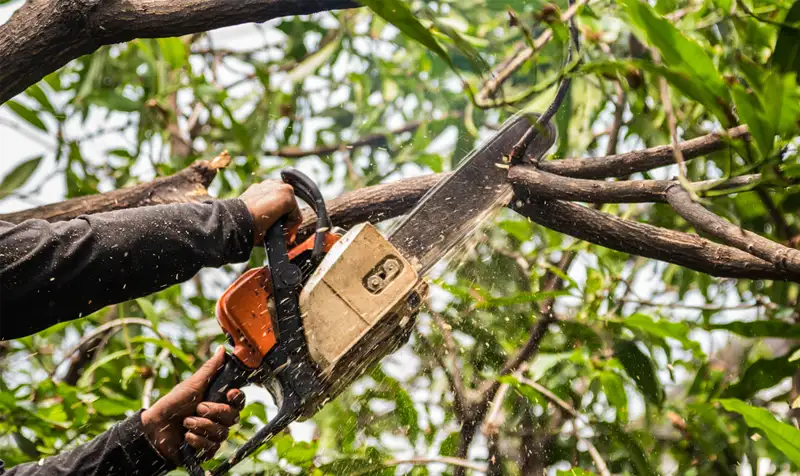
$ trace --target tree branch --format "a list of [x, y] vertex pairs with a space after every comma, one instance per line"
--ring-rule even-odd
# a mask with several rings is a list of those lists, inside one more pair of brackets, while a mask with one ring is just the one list
[[[538, 37], [534, 40], [533, 45], [523, 49], [519, 49], [512, 57], [503, 62], [497, 70], [492, 74], [493, 78], [487, 81], [483, 87], [477, 94], [475, 98], [476, 103], [481, 104], [485, 104], [511, 76], [518, 69], [529, 59], [552, 39], [553, 33], [552, 28], [548, 28]], [[560, 19], [562, 23], [567, 23], [577, 12], [582, 6], [588, 3], [588, 0], [579, 0], [562, 14]]]
[[124, 42], [139, 38], [153, 38], [174, 37], [246, 23], [258, 23], [280, 17], [359, 7], [359, 3], [352, 0], [177, 0], [171, 1], [149, 0], [29, 0], [0, 28], [0, 100], [1, 104], [74, 59], [93, 52], [102, 46]]
[[779, 269], [785, 269], [796, 275], [800, 274], [800, 250], [789, 248], [759, 235], [736, 226], [706, 209], [700, 204], [694, 201], [687, 191], [681, 185], [674, 185], [667, 190], [666, 197], [669, 203], [677, 213], [697, 229], [717, 238], [747, 253], [774, 264]]
[[[517, 166], [509, 169], [508, 179], [513, 183], [522, 186], [533, 196], [540, 200], [562, 200], [595, 203], [629, 203], [666, 202], [666, 191], [678, 182], [670, 180], [650, 180], [620, 181], [616, 182], [564, 177], [539, 170], [531, 166]], [[759, 174], [739, 176], [729, 180], [712, 180], [695, 183], [699, 187], [717, 186], [716, 190], [732, 189], [757, 183], [761, 178]]]
[[0, 221], [19, 223], [31, 218], [42, 219], [52, 222], [72, 219], [81, 215], [158, 204], [191, 202], [208, 198], [207, 189], [219, 170], [227, 166], [231, 159], [226, 151], [210, 161], [196, 161], [187, 168], [171, 176], [158, 178], [153, 181], [109, 192], [74, 198], [69, 200], [17, 212], [0, 215]]
[[[783, 270], [777, 266], [738, 249], [715, 243], [695, 235], [661, 228], [624, 219], [579, 205], [560, 201], [538, 201], [531, 199], [513, 207], [516, 211], [543, 226], [595, 244], [622, 252], [667, 262], [719, 277], [761, 279], [800, 282], [800, 274]], [[523, 188], [520, 193], [526, 193]]]
[[[574, 418], [583, 421], [586, 425], [591, 425], [590, 420], [584, 415], [580, 413], [572, 406], [563, 400], [543, 386], [532, 380], [524, 378], [519, 378], [519, 381], [524, 384], [530, 386], [560, 407]], [[597, 449], [591, 442], [584, 438], [579, 438], [586, 444], [591, 457], [601, 476], [610, 476], [611, 474], [605, 462]]]
[[[380, 133], [370, 134], [350, 142], [346, 142], [330, 145], [325, 145], [309, 149], [303, 149], [296, 147], [283, 147], [273, 151], [265, 151], [263, 155], [293, 159], [297, 159], [309, 156], [324, 156], [339, 151], [351, 150], [355, 148], [367, 146], [379, 147], [384, 146], [388, 143], [388, 139], [392, 136], [415, 131], [426, 121], [413, 121], [401, 127], [389, 131], [385, 133]], [[458, 112], [438, 119], [434, 119], [434, 121], [462, 117], [464, 113]]]
[[[573, 177], [586, 178], [604, 178], [611, 177], [622, 178], [634, 173], [647, 171], [656, 168], [673, 164], [674, 160], [671, 145], [665, 145], [611, 156], [592, 158], [578, 158], [541, 162], [539, 165], [542, 170], [555, 174]], [[679, 143], [685, 161], [720, 150], [728, 146], [728, 139], [749, 139], [749, 133], [746, 124], [728, 130], [723, 133], [712, 133]]]

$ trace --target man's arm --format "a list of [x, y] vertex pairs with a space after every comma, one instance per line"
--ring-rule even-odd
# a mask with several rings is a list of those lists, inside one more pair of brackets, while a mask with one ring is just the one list
[[238, 422], [240, 412], [244, 406], [244, 394], [238, 389], [229, 389], [227, 396], [229, 404], [205, 402], [200, 403], [211, 378], [224, 366], [224, 353], [221, 346], [214, 355], [189, 378], [177, 386], [149, 409], [138, 412], [85, 444], [42, 461], [22, 464], [3, 472], [0, 463], [0, 476], [159, 476], [181, 464], [180, 444], [184, 441], [200, 452], [203, 459], [208, 459], [214, 455], [228, 436], [229, 427]]
[[150, 206], [84, 216], [69, 221], [52, 223], [42, 220], [28, 220], [18, 225], [0, 222], [0, 340], [14, 339], [34, 333], [60, 322], [79, 318], [108, 305], [147, 295], [190, 278], [204, 266], [217, 267], [228, 263], [248, 260], [254, 241], [253, 220], [244, 201], [232, 200]]
[[252, 186], [238, 199], [142, 207], [84, 216], [69, 221], [52, 223], [42, 220], [29, 220], [17, 225], [0, 222], [0, 340], [14, 339], [32, 334], [58, 323], [83, 317], [105, 306], [147, 295], [190, 278], [202, 268], [247, 261], [254, 243], [259, 243], [267, 229], [281, 216], [288, 215], [290, 226], [296, 229], [301, 217], [291, 186], [277, 181], [269, 180]]
[[85, 444], [42, 461], [22, 464], [9, 469], [4, 473], [0, 472], [1, 476], [64, 476], [68, 475], [83, 476], [154, 476], [164, 474], [175, 467], [161, 456], [148, 441], [144, 433], [140, 411]]

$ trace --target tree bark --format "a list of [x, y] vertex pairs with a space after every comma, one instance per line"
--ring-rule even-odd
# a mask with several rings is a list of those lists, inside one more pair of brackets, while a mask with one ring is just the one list
[[153, 0], [28, 0], [0, 29], [0, 105], [75, 58], [94, 52], [101, 46], [124, 42], [139, 38], [153, 38], [172, 37], [201, 32], [244, 23], [261, 22], [280, 17], [359, 7], [354, 0], [175, 0], [171, 1]]
[[0, 215], [0, 221], [19, 223], [31, 218], [42, 219], [52, 222], [69, 220], [82, 215], [150, 205], [198, 201], [209, 198], [207, 188], [216, 176], [217, 172], [228, 165], [231, 159], [226, 151], [210, 161], [198, 161], [174, 175], [158, 178], [153, 181], [109, 192], [74, 198], [65, 201], [11, 213]]

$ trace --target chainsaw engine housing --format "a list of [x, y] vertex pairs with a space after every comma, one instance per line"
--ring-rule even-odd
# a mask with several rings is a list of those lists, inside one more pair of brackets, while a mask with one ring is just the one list
[[368, 223], [362, 223], [353, 228], [335, 243], [305, 285], [300, 296], [300, 305], [305, 335], [311, 356], [324, 374], [340, 375], [332, 370], [343, 357], [375, 339], [379, 341], [385, 337], [379, 330], [391, 323], [390, 327], [404, 328], [410, 324], [412, 316], [419, 310], [428, 288], [420, 279], [413, 267], [375, 227]]

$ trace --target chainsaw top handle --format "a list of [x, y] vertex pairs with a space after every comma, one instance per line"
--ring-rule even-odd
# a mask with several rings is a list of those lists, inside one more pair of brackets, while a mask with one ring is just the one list
[[314, 246], [311, 259], [315, 267], [322, 260], [324, 252], [324, 235], [331, 227], [331, 223], [322, 194], [314, 181], [297, 169], [288, 168], [283, 170], [281, 173], [282, 180], [293, 187], [295, 195], [309, 205], [315, 213], [317, 217]]

